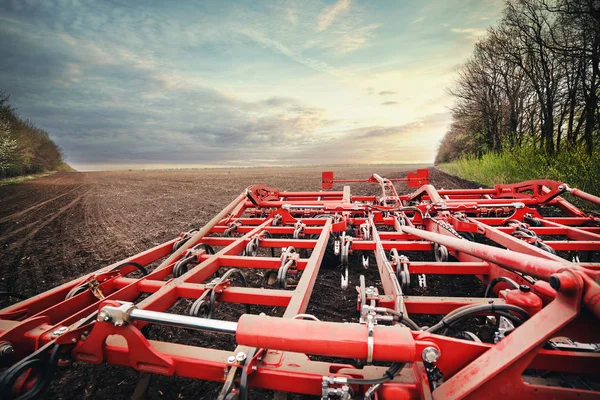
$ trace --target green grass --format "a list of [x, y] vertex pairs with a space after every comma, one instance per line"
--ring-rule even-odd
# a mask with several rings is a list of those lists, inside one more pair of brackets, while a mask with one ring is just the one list
[[[595, 146], [593, 154], [589, 155], [580, 147], [564, 149], [552, 156], [534, 148], [530, 144], [517, 149], [499, 154], [491, 153], [485, 154], [480, 158], [466, 157], [450, 163], [439, 164], [438, 168], [448, 173], [488, 186], [517, 182], [534, 179], [550, 179], [566, 183], [572, 188], [577, 188], [597, 196], [600, 195], [600, 146]], [[580, 201], [572, 196], [568, 199], [581, 207], [590, 208], [589, 203]]]
[[51, 171], [49, 172], [20, 176], [8, 178], [0, 180], [0, 185], [8, 185], [17, 184], [26, 181], [36, 179], [47, 176], [51, 175], [57, 172], [58, 171]]

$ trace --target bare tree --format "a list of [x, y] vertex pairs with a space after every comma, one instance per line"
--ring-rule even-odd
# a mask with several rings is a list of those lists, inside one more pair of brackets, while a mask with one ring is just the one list
[[[459, 71], [456, 83], [450, 91], [456, 98], [453, 114], [454, 122], [449, 132], [447, 142], [442, 144], [439, 159], [455, 158], [465, 154], [481, 155], [490, 151], [501, 152], [528, 142], [550, 155], [563, 148], [565, 141], [571, 146], [583, 145], [590, 155], [600, 136], [600, 0], [512, 0], [507, 3], [498, 26], [489, 30], [488, 34], [476, 45], [472, 56]], [[472, 146], [459, 146], [455, 138], [469, 136]], [[460, 147], [462, 154], [452, 148], [453, 144]]]

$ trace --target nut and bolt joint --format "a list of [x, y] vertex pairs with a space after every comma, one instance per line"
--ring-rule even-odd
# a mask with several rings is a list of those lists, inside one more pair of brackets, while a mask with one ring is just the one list
[[52, 335], [53, 337], [57, 337], [62, 335], [65, 333], [69, 330], [69, 328], [65, 326], [61, 326], [63, 327], [60, 327], [54, 331], [53, 331]]
[[426, 347], [422, 352], [422, 358], [424, 362], [433, 363], [437, 362], [439, 358], [440, 354], [439, 350], [437, 348], [433, 347]]
[[98, 314], [97, 321], [109, 322], [111, 319], [111, 317], [107, 311], [103, 310]]

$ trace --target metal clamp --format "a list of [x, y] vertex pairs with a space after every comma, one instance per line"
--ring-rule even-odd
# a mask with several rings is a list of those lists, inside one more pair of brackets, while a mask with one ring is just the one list
[[235, 222], [231, 222], [225, 230], [223, 234], [224, 237], [228, 237], [232, 236], [233, 233], [238, 232], [239, 228], [242, 224], [238, 221], [233, 221]]
[[397, 249], [394, 248], [390, 250], [390, 263], [396, 270], [396, 274], [399, 282], [404, 293], [410, 286], [410, 279], [409, 264], [410, 262], [407, 256], [399, 255]]
[[[341, 277], [341, 288], [344, 290], [348, 288], [349, 282], [348, 270], [349, 262], [349, 255], [352, 237], [347, 235], [344, 231], [340, 237], [339, 245], [340, 265], [343, 269]], [[336, 245], [337, 248], [337, 242]]]
[[179, 240], [173, 243], [172, 251], [174, 252], [176, 251], [192, 237], [194, 233], [198, 232], [198, 229], [193, 229], [181, 234]]
[[281, 264], [278, 273], [277, 278], [278, 286], [282, 289], [287, 289], [287, 278], [288, 272], [296, 273], [297, 259], [298, 261], [299, 256], [294, 247], [290, 246], [281, 254]]
[[437, 262], [447, 262], [448, 260], [449, 253], [446, 247], [437, 243], [434, 243], [434, 255]]
[[273, 226], [278, 226], [282, 223], [283, 217], [281, 214], [276, 214], [273, 216], [272, 225]]
[[373, 356], [374, 340], [373, 335], [374, 331], [374, 327], [376, 323], [376, 320], [373, 314], [369, 313], [367, 316], [367, 325], [368, 331], [367, 344], [368, 348], [367, 355], [367, 363], [371, 363], [373, 360]]
[[299, 220], [294, 224], [295, 229], [293, 234], [293, 238], [295, 239], [299, 239], [301, 237], [299, 236], [304, 236], [304, 234], [306, 226], [301, 220]]
[[352, 236], [346, 236], [346, 232], [343, 232], [340, 238], [340, 257], [341, 265], [347, 266], [349, 263], [349, 254], [352, 240]]
[[[347, 378], [343, 377], [327, 376], [322, 376], [322, 400], [327, 400], [333, 397], [337, 398], [341, 400], [351, 400], [352, 398], [351, 388], [347, 382]], [[333, 385], [342, 385], [336, 388], [331, 387]]]
[[[189, 312], [191, 316], [206, 318], [211, 319], [215, 308], [218, 304], [218, 299], [224, 290], [231, 285], [231, 277], [237, 277], [242, 287], [247, 287], [247, 284], [245, 276], [239, 269], [233, 268], [228, 270], [222, 277], [218, 277], [214, 279], [209, 283], [205, 285], [206, 290], [202, 294], [192, 305]], [[249, 312], [249, 305], [246, 305], [247, 312]]]
[[183, 257], [178, 260], [173, 266], [172, 273], [173, 277], [177, 278], [187, 273], [188, 269], [188, 264], [199, 261], [199, 257], [204, 254], [215, 254], [214, 250], [211, 246], [204, 244], [198, 244], [193, 247], [189, 249], [185, 252]]
[[367, 241], [371, 239], [371, 229], [372, 227], [370, 223], [370, 220], [367, 219], [364, 223], [360, 225], [360, 229], [362, 233], [363, 240], [365, 240]]
[[136, 308], [135, 304], [128, 302], [123, 302], [119, 301], [120, 306], [112, 306], [108, 305], [103, 307], [100, 311], [97, 316], [97, 321], [108, 322], [112, 322], [116, 326], [122, 326], [130, 322], [130, 315], [132, 310]]
[[254, 257], [258, 254], [258, 251], [260, 239], [258, 234], [255, 234], [250, 240], [246, 246], [244, 255]]

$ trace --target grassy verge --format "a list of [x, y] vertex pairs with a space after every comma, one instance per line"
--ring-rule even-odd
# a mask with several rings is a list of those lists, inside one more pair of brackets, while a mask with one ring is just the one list
[[44, 173], [27, 175], [8, 178], [0, 180], [0, 185], [8, 185], [15, 184], [30, 180], [36, 179], [47, 176], [51, 175], [57, 172], [58, 171], [50, 171]]
[[[588, 155], [582, 148], [572, 148], [564, 149], [554, 155], [550, 156], [530, 146], [526, 146], [514, 150], [498, 154], [490, 153], [484, 155], [480, 158], [466, 157], [450, 163], [439, 164], [438, 168], [450, 174], [489, 186], [500, 184], [511, 183], [534, 179], [550, 179], [566, 183], [573, 188], [577, 188], [597, 196], [600, 195], [600, 146], [596, 146], [592, 155]], [[569, 200], [581, 207], [590, 208], [589, 203], [580, 201], [569, 196]]]

